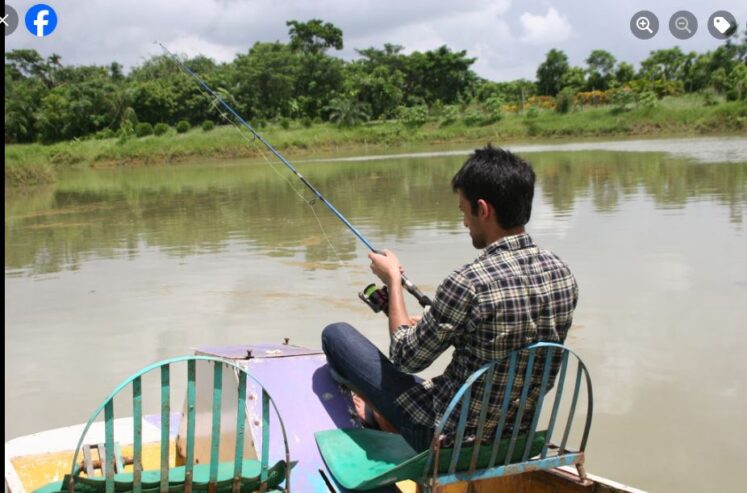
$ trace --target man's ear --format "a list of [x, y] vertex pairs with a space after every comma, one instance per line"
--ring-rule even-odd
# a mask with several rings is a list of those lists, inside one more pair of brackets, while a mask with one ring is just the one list
[[487, 219], [490, 215], [492, 206], [483, 199], [478, 199], [477, 203], [478, 209], [478, 216], [483, 219]]

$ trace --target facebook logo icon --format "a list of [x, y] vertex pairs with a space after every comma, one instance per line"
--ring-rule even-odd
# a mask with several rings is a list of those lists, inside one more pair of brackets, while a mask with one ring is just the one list
[[27, 11], [25, 18], [25, 23], [28, 30], [31, 34], [37, 37], [44, 37], [49, 35], [55, 30], [57, 23], [57, 15], [53, 8], [45, 4], [36, 4]]

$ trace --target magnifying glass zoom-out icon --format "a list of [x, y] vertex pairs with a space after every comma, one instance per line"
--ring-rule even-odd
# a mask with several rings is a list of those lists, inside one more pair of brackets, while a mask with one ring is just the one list
[[675, 21], [675, 27], [679, 30], [688, 32], [689, 34], [693, 34], [689, 26], [689, 22], [687, 18], [685, 17], [678, 17]]

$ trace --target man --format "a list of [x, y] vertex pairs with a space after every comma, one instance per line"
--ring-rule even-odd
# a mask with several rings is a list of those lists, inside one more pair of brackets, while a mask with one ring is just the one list
[[[564, 342], [577, 301], [577, 285], [568, 267], [554, 254], [536, 247], [524, 228], [531, 214], [535, 175], [531, 167], [515, 154], [488, 146], [474, 152], [451, 180], [474, 248], [485, 250], [474, 261], [455, 270], [438, 287], [432, 306], [424, 312], [422, 319], [410, 319], [406, 310], [401, 282], [402, 267], [393, 252], [369, 255], [372, 271], [387, 285], [389, 292], [390, 359], [386, 358], [374, 345], [347, 323], [332, 324], [323, 331], [322, 344], [331, 367], [364, 401], [357, 399], [356, 406], [363, 420], [400, 433], [418, 451], [430, 447], [436, 425], [449, 402], [469, 375], [486, 363], [503, 358], [511, 351], [539, 341]], [[486, 432], [494, 430], [500, 417], [499, 397], [508, 377], [499, 371], [496, 375], [490, 400]], [[443, 374], [428, 381], [411, 374], [426, 368], [450, 346], [454, 347], [452, 359]], [[479, 413], [479, 400], [473, 399], [466, 432], [474, 434]], [[529, 397], [525, 416], [531, 416], [540, 390], [535, 386]], [[443, 431], [446, 436], [456, 427], [454, 415]], [[509, 410], [507, 422], [511, 424], [516, 408], [515, 403]], [[376, 412], [363, 412], [364, 406]]]

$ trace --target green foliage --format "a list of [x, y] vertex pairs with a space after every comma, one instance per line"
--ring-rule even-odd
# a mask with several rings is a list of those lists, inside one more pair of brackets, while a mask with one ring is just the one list
[[176, 128], [177, 133], [182, 134], [187, 132], [191, 127], [190, 123], [186, 120], [182, 120], [177, 123]]
[[564, 114], [568, 113], [572, 110], [574, 102], [575, 92], [573, 88], [567, 87], [559, 92], [555, 99], [556, 104], [555, 109], [556, 113]]
[[118, 132], [118, 138], [117, 142], [120, 146], [126, 143], [135, 135], [134, 123], [130, 120], [125, 120], [121, 126]]
[[502, 97], [496, 95], [486, 100], [485, 105], [484, 105], [487, 112], [489, 121], [494, 122], [500, 121], [503, 116], [503, 112], [502, 108], [505, 103]]
[[162, 122], [158, 122], [154, 127], [154, 133], [156, 136], [160, 136], [165, 134], [169, 131], [170, 127], [168, 124]]
[[629, 110], [636, 101], [636, 95], [633, 91], [628, 88], [622, 88], [616, 90], [612, 93], [611, 100], [613, 108], [616, 112], [620, 112]]
[[525, 117], [529, 119], [534, 119], [538, 117], [539, 113], [538, 109], [536, 107], [532, 107], [525, 113]]
[[615, 79], [617, 80], [618, 84], [623, 85], [629, 82], [635, 78], [635, 71], [634, 67], [630, 64], [626, 62], [620, 62], [617, 67], [615, 74]]
[[[398, 117], [398, 108], [426, 105], [443, 126], [457, 120], [460, 111], [443, 116], [446, 106], [459, 105], [462, 113], [479, 104], [489, 122], [505, 117], [494, 101], [501, 100], [510, 112], [524, 111], [530, 98], [540, 95], [557, 96], [564, 88], [581, 93], [588, 89], [606, 92], [626, 87], [638, 94], [653, 92], [657, 99], [712, 89], [722, 95], [717, 100], [740, 101], [747, 99], [747, 39], [731, 38], [713, 50], [700, 54], [675, 48], [651, 51], [637, 74], [630, 63], [618, 62], [608, 51], [593, 49], [586, 60], [586, 68], [571, 67], [564, 52], [551, 49], [537, 71], [537, 83], [527, 80], [494, 82], [478, 78], [471, 68], [476, 60], [446, 46], [405, 55], [402, 46], [390, 43], [357, 51], [361, 58], [348, 62], [325, 52], [343, 47], [342, 31], [330, 23], [315, 19], [305, 22], [289, 21], [289, 42], [257, 43], [228, 63], [219, 63], [200, 55], [183, 61], [217, 92], [219, 97], [252, 122], [292, 120], [331, 120], [342, 126], [354, 126], [370, 119], [381, 120]], [[8, 51], [5, 56], [5, 143], [54, 142], [97, 136], [106, 128], [119, 129], [129, 120], [134, 131], [139, 123], [176, 125], [182, 119], [195, 126], [207, 119], [216, 121], [225, 110], [213, 99], [205, 97], [169, 56], [154, 56], [125, 74], [117, 61], [103, 66], [66, 66], [57, 54], [44, 57], [32, 48]], [[610, 93], [606, 99], [618, 108], [628, 108], [633, 103], [615, 104]], [[423, 118], [407, 115], [416, 127]]]
[[114, 138], [116, 134], [115, 133], [111, 128], [106, 128], [97, 132], [94, 136], [96, 140], [102, 140], [107, 139]]
[[658, 102], [656, 94], [651, 91], [644, 91], [638, 95], [638, 102], [637, 100], [639, 106], [646, 109], [650, 109], [656, 107]]
[[611, 83], [614, 79], [614, 75], [613, 71], [616, 63], [616, 58], [610, 53], [604, 50], [598, 49], [592, 51], [586, 61], [588, 68], [588, 75], [587, 88], [590, 90], [605, 90], [609, 88]]
[[317, 19], [312, 19], [306, 22], [300, 22], [293, 20], [287, 21], [285, 26], [289, 26], [290, 48], [295, 51], [301, 51], [308, 54], [320, 54], [332, 46], [337, 50], [343, 49], [343, 35], [342, 31], [331, 23], [325, 23], [321, 20]]
[[142, 137], [152, 135], [154, 130], [152, 125], [147, 122], [142, 122], [137, 124], [135, 128], [135, 133], [137, 137]]
[[452, 124], [458, 120], [460, 113], [459, 107], [456, 105], [449, 105], [444, 107], [441, 113], [441, 117], [440, 126], [447, 126]]
[[327, 109], [329, 113], [329, 120], [334, 123], [339, 127], [347, 128], [357, 126], [369, 119], [370, 111], [366, 104], [351, 97], [345, 97], [341, 96], [332, 100]]
[[734, 66], [725, 84], [727, 100], [736, 101], [743, 101], [747, 100], [747, 65], [743, 64]]
[[537, 81], [538, 93], [541, 95], [555, 96], [562, 88], [562, 80], [564, 76], [569, 69], [569, 65], [567, 55], [561, 50], [552, 49], [547, 53], [545, 61], [537, 68]]
[[311, 127], [313, 124], [313, 119], [307, 116], [306, 116], [301, 119], [301, 123], [304, 128], [311, 128]]
[[426, 105], [415, 105], [417, 106], [410, 107], [400, 106], [398, 110], [398, 115], [399, 121], [403, 123], [406, 127], [415, 128], [422, 126], [427, 122], [428, 116], [428, 111]]
[[202, 130], [206, 132], [213, 130], [215, 127], [215, 123], [211, 120], [207, 119], [209, 120], [204, 120], [201, 125]]
[[464, 114], [464, 123], [468, 126], [477, 126], [485, 124], [489, 122], [489, 121], [485, 114], [477, 108], [472, 107], [468, 109]]
[[709, 88], [703, 91], [703, 101], [705, 106], [714, 106], [720, 103], [720, 99], [718, 93], [713, 88]]
[[287, 130], [290, 128], [290, 124], [291, 122], [289, 118], [283, 117], [285, 118], [281, 118], [279, 122], [281, 127], [286, 130]]

